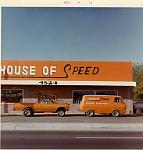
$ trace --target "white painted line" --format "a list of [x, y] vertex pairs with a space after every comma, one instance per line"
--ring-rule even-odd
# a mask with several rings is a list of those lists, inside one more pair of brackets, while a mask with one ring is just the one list
[[74, 138], [81, 139], [143, 139], [143, 137], [76, 137]]

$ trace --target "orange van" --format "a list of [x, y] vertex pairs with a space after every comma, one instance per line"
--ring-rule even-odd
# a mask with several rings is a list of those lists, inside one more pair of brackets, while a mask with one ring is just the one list
[[126, 111], [126, 106], [124, 102], [123, 101], [121, 96], [109, 95], [84, 95], [81, 102], [80, 107], [80, 111], [85, 112], [86, 115], [90, 117], [94, 116], [95, 112], [97, 114], [109, 114], [107, 115], [111, 114], [114, 117], [116, 117], [120, 115], [123, 115]]

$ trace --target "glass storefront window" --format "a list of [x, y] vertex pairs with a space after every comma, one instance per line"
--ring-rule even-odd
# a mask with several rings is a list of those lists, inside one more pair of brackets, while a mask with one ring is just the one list
[[73, 104], [80, 104], [80, 103], [82, 100], [83, 95], [94, 95], [94, 90], [74, 90], [73, 93]]
[[118, 91], [116, 90], [96, 90], [95, 93], [95, 95], [118, 95]]
[[20, 102], [23, 100], [23, 94], [24, 96], [23, 92], [24, 93], [22, 89], [2, 89], [1, 92], [1, 102], [11, 103], [15, 103]]
[[118, 91], [116, 90], [73, 90], [72, 94], [73, 92], [73, 104], [80, 104], [80, 103], [82, 100], [83, 95], [118, 95]]

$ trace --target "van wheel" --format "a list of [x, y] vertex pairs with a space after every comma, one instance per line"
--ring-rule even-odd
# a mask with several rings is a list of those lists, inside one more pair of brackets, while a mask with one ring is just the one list
[[32, 108], [25, 108], [23, 112], [24, 116], [29, 117], [33, 115], [33, 111]]
[[112, 117], [118, 117], [120, 113], [119, 112], [118, 110], [113, 110], [112, 113]]
[[58, 115], [61, 117], [65, 116], [65, 111], [62, 109], [61, 109], [58, 111]]
[[94, 111], [93, 110], [89, 110], [85, 112], [85, 115], [89, 117], [93, 117], [94, 115]]

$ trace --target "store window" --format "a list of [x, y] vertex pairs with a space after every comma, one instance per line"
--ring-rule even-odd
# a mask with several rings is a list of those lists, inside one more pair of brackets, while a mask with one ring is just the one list
[[23, 101], [23, 97], [24, 93], [22, 89], [2, 89], [1, 92], [1, 101], [4, 102], [9, 103], [13, 103], [22, 102]]
[[80, 103], [82, 100], [83, 95], [118, 95], [118, 91], [116, 90], [75, 90], [71, 93], [73, 93], [73, 104], [80, 104]]
[[116, 90], [96, 90], [95, 93], [95, 95], [118, 95], [118, 91]]
[[94, 90], [74, 90], [73, 93], [73, 104], [80, 104], [80, 103], [82, 100], [83, 95], [94, 95]]

